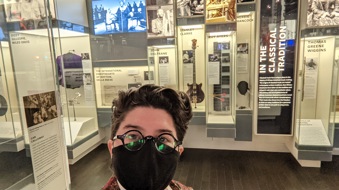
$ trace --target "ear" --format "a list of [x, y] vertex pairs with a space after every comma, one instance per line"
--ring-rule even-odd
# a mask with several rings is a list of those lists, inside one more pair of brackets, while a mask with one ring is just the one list
[[179, 146], [179, 152], [181, 156], [182, 152], [183, 154], [184, 148], [183, 146]]
[[112, 140], [108, 140], [107, 145], [111, 158], [112, 158], [112, 154], [113, 142]]

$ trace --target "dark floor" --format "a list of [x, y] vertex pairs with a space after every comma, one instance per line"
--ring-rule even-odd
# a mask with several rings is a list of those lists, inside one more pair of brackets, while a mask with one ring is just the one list
[[[179, 163], [174, 179], [192, 187], [196, 190], [222, 190], [226, 189], [245, 190], [254, 190], [258, 189], [263, 190], [314, 190], [335, 190], [339, 189], [339, 156], [333, 157], [333, 162], [323, 162], [321, 168], [309, 168], [301, 167], [291, 154], [287, 153], [252, 152], [246, 151], [212, 150], [190, 149], [186, 148], [181, 161]], [[106, 182], [112, 173], [109, 168], [110, 160], [106, 145], [100, 145], [100, 146], [75, 164], [70, 166], [72, 190], [99, 190]]]

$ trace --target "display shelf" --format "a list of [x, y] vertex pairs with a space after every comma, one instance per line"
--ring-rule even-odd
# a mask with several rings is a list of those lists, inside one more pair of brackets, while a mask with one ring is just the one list
[[17, 138], [22, 136], [21, 123], [19, 122], [0, 122], [0, 139], [12, 139]]
[[218, 123], [227, 124], [232, 124], [234, 123], [234, 119], [231, 115], [227, 116], [223, 115], [209, 115], [207, 119], [207, 124], [220, 124]]
[[94, 118], [90, 117], [77, 117], [75, 122], [73, 117], [70, 117], [69, 120], [66, 118], [64, 118], [64, 127], [65, 131], [66, 145], [69, 146], [70, 146], [76, 142], [79, 141], [87, 136], [92, 132], [95, 131], [96, 127], [93, 131], [93, 127], [95, 124]]
[[300, 121], [300, 134], [299, 145], [316, 146], [331, 146], [331, 144], [327, 135], [325, 129], [321, 120], [313, 119], [304, 119]]

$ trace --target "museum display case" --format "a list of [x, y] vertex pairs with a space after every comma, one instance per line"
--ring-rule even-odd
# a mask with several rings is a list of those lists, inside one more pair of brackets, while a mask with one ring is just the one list
[[[99, 142], [98, 134], [97, 117], [95, 105], [95, 97], [91, 57], [89, 45], [89, 34], [84, 33], [84, 27], [75, 24], [64, 22], [60, 22], [55, 20], [51, 23], [53, 27], [52, 31], [37, 28], [29, 30], [18, 29], [9, 32], [9, 36], [11, 43], [11, 54], [15, 71], [15, 76], [17, 88], [22, 99], [20, 103], [24, 109], [21, 110], [25, 121], [23, 125], [25, 131], [29, 127], [43, 123], [58, 117], [59, 111], [63, 120], [64, 133], [66, 142], [65, 143], [70, 154], [69, 155], [70, 160], [76, 160], [83, 156], [84, 150], [88, 149]], [[40, 79], [44, 79], [45, 83], [53, 81], [57, 77], [57, 81], [60, 99], [62, 107], [58, 110], [54, 102], [58, 100], [52, 92], [51, 94], [52, 86], [44, 87], [43, 83]], [[51, 43], [54, 45], [54, 54], [43, 50], [50, 47]], [[30, 73], [31, 77], [27, 78], [25, 72]], [[51, 57], [54, 57], [54, 63], [50, 63]], [[82, 151], [76, 151], [74, 151], [82, 146]], [[26, 140], [27, 147], [29, 147], [30, 141]], [[55, 74], [47, 70], [55, 70]], [[52, 42], [48, 40], [52, 38]]]
[[18, 101], [15, 84], [13, 77], [14, 77], [13, 73], [10, 49], [8, 41], [1, 41], [0, 48], [1, 49], [0, 54], [0, 127], [0, 152], [5, 151], [17, 152], [24, 149], [24, 143], [21, 119], [19, 113]]
[[158, 46], [148, 46], [148, 71], [145, 71], [145, 80], [149, 80], [150, 85], [151, 84], [155, 84], [167, 87], [178, 90], [178, 72], [177, 59], [174, 59], [177, 57], [175, 45], [160, 45]]
[[204, 29], [204, 25], [188, 25], [184, 26], [177, 26], [178, 34], [177, 38], [178, 42], [177, 49], [177, 57], [179, 68], [179, 89], [187, 93], [192, 103], [192, 107], [194, 112], [205, 112], [205, 100], [206, 86], [205, 79], [206, 81], [205, 72], [205, 48]]
[[[337, 114], [336, 107], [336, 103], [338, 92], [338, 70], [339, 42], [338, 33], [336, 28], [319, 28], [315, 29], [305, 29], [301, 31], [302, 36], [300, 43], [300, 53], [298, 69], [297, 100], [295, 125], [297, 129], [295, 131], [296, 145], [299, 150], [312, 150], [322, 152], [323, 156], [320, 160], [330, 160], [334, 137], [334, 132]], [[299, 154], [300, 159], [306, 156], [302, 154]], [[322, 154], [318, 153], [318, 157]]]
[[235, 49], [235, 39], [236, 35], [235, 31], [229, 31], [227, 32], [212, 32], [206, 34], [206, 49], [207, 77], [208, 75], [207, 84], [207, 88], [206, 92], [207, 104], [208, 109], [207, 114], [208, 114], [207, 123], [234, 123], [235, 107]]

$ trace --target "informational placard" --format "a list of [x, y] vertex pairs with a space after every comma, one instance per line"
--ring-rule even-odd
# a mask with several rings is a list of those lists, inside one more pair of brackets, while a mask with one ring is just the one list
[[119, 90], [126, 90], [132, 87], [138, 87], [144, 84], [149, 83], [150, 76], [144, 73], [149, 71], [147, 66], [139, 66], [137, 67], [115, 67], [95, 68], [94, 73], [94, 81], [96, 85], [97, 97], [97, 107], [111, 107], [113, 99], [118, 97]]
[[218, 84], [220, 83], [220, 62], [208, 62], [208, 83], [209, 85]]
[[296, 17], [292, 18], [294, 14], [288, 13], [284, 11], [283, 6], [286, 0], [277, 1], [261, 0], [260, 25], [259, 71], [258, 84], [258, 121], [257, 134], [279, 134], [290, 135], [292, 132], [293, 94], [294, 67], [295, 63], [294, 57], [295, 51]]
[[61, 131], [59, 127], [55, 91], [25, 96], [23, 97], [24, 107], [30, 145], [30, 151], [32, 156], [35, 184], [37, 190], [60, 190], [67, 189], [66, 184], [65, 177], [63, 151], [62, 153], [63, 145], [62, 140], [63, 140]]

